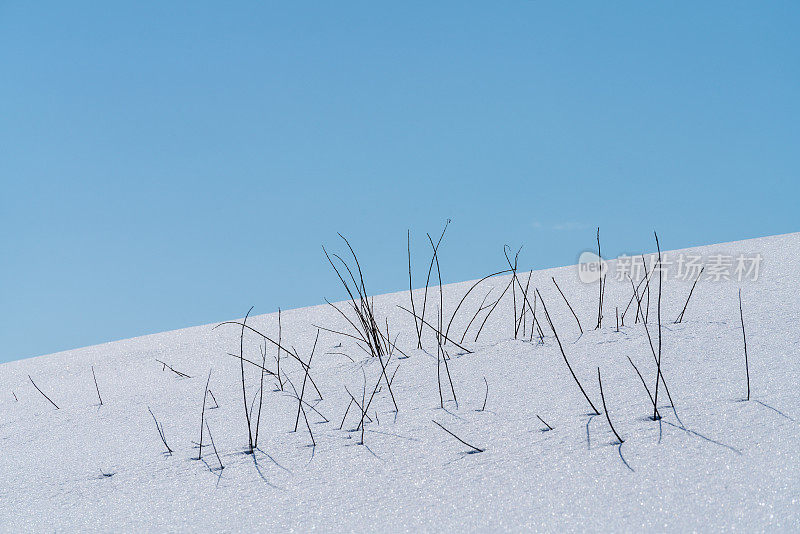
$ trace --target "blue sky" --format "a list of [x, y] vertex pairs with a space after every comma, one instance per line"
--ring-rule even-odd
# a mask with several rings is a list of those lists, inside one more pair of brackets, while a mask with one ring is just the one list
[[438, 233], [446, 217], [453, 220], [440, 253], [446, 282], [477, 278], [503, 266], [502, 245], [525, 246], [520, 260], [525, 269], [569, 264], [594, 243], [594, 227], [600, 226], [606, 256], [651, 250], [653, 228], [666, 249], [798, 231], [800, 151], [800, 7], [795, 2], [418, 2], [220, 3], [198, 2], [107, 3], [73, 2], [0, 3], [0, 278], [0, 362], [240, 316], [253, 304], [257, 314], [344, 297], [322, 253], [321, 244], [338, 246], [336, 232], [346, 234], [359, 252], [372, 293], [402, 290], [406, 283], [405, 231], [410, 228], [420, 270], [427, 254], [425, 232]]

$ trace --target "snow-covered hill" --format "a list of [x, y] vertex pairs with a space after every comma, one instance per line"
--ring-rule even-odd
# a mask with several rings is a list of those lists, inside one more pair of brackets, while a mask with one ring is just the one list
[[[377, 324], [398, 348], [379, 338], [392, 357], [372, 358], [356, 339], [320, 329], [307, 381], [297, 357], [281, 354], [282, 392], [275, 377], [266, 373], [259, 421], [261, 369], [239, 359], [242, 327], [236, 324], [209, 325], [141, 337], [0, 365], [0, 527], [6, 531], [38, 530], [233, 531], [292, 529], [301, 531], [502, 530], [800, 530], [800, 233], [664, 253], [661, 342], [663, 377], [658, 393], [659, 421], [652, 420], [658, 345], [658, 275], [653, 276], [642, 305], [654, 348], [630, 301], [633, 291], [622, 261], [609, 261], [602, 327], [596, 330], [599, 282], [583, 283], [575, 266], [532, 272], [524, 272], [495, 308], [488, 307], [512, 281], [510, 273], [489, 278], [469, 294], [452, 323], [444, 346], [449, 360], [437, 362], [436, 326], [440, 295], [435, 285], [428, 292], [421, 350], [417, 346], [417, 324], [410, 313], [409, 291], [374, 297]], [[319, 327], [356, 335], [352, 326], [328, 304], [281, 313], [280, 344], [308, 363]], [[243, 340], [243, 357], [277, 373], [277, 347], [246, 328]], [[531, 305], [538, 288], [585, 398], [569, 371], [537, 296], [536, 315], [545, 338], [540, 339], [529, 307], [514, 339], [526, 285]], [[443, 286], [444, 329], [472, 281]], [[246, 325], [278, 341], [278, 315], [249, 316]], [[260, 429], [255, 454], [249, 454], [245, 399]], [[699, 261], [706, 265], [680, 324], [676, 324], [697, 273], [678, 272]], [[747, 341], [751, 394], [749, 402], [738, 295], [740, 288]], [[581, 323], [584, 334], [550, 278], [554, 276]], [[420, 315], [425, 289], [414, 290], [416, 314]], [[617, 332], [615, 309], [626, 310], [624, 324]], [[362, 413], [355, 403], [369, 405], [361, 434]], [[353, 308], [336, 304], [355, 323]], [[154, 416], [172, 453], [167, 455]], [[606, 415], [597, 381], [601, 372]], [[306, 403], [298, 416], [297, 391]], [[635, 284], [644, 274], [629, 270]], [[620, 445], [606, 417], [625, 442]], [[742, 257], [748, 269], [735, 271]], [[202, 460], [197, 461], [203, 428]], [[476, 342], [474, 336], [491, 310]]]

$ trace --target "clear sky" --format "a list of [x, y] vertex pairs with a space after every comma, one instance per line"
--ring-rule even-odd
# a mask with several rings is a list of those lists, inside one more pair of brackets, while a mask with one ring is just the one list
[[800, 5], [796, 2], [257, 2], [0, 2], [0, 362], [103, 342], [242, 316], [252, 304], [260, 314], [344, 297], [320, 247], [338, 247], [336, 231], [346, 234], [359, 252], [372, 293], [402, 290], [406, 284], [406, 231], [409, 227], [420, 272], [428, 254], [425, 232], [438, 233], [446, 217], [453, 220], [441, 250], [443, 277], [448, 282], [477, 278], [503, 266], [502, 245], [523, 246], [522, 267], [537, 268], [575, 263], [580, 252], [594, 246], [594, 227], [600, 226], [606, 256], [652, 250], [652, 229], [657, 229], [665, 249], [799, 231], [800, 165]]

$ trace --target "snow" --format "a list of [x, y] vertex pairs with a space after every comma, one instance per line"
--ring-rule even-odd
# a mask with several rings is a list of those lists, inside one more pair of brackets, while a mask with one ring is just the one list
[[[607, 279], [603, 326], [595, 331], [599, 285], [581, 283], [574, 266], [533, 272], [530, 285], [541, 292], [573, 369], [601, 415], [594, 414], [572, 378], [539, 306], [544, 342], [514, 339], [511, 291], [506, 294], [475, 343], [475, 323], [463, 344], [471, 353], [446, 343], [457, 403], [453, 402], [443, 365], [444, 410], [439, 405], [435, 338], [426, 327], [422, 350], [417, 348], [413, 317], [396, 306], [410, 306], [408, 291], [374, 297], [375, 310], [407, 357], [395, 352], [387, 366], [399, 412], [384, 385], [373, 398], [361, 446], [360, 413], [353, 405], [340, 431], [340, 424], [350, 399], [345, 387], [359, 400], [371, 393], [382, 371], [379, 362], [359, 349], [353, 339], [321, 331], [310, 372], [324, 399], [307, 383], [304, 398], [331, 422], [306, 409], [316, 444], [314, 448], [301, 414], [298, 431], [293, 433], [298, 403], [288, 382], [281, 393], [274, 378], [266, 376], [258, 449], [249, 455], [238, 356], [241, 327], [206, 325], [7, 363], [0, 366], [0, 526], [5, 531], [81, 530], [188, 531], [310, 530], [333, 531], [654, 530], [800, 530], [800, 368], [798, 330], [800, 312], [800, 233], [687, 249], [689, 254], [762, 254], [759, 280], [699, 281], [681, 324], [674, 324], [693, 282], [664, 275], [662, 311], [663, 371], [676, 409], [659, 389], [660, 421], [652, 421], [652, 402], [627, 358], [633, 359], [652, 392], [656, 370], [643, 325], [630, 312], [617, 333], [613, 308], [624, 309], [632, 293], [630, 282]], [[345, 331], [350, 326], [328, 304], [282, 312], [282, 342], [308, 361], [318, 326]], [[489, 279], [469, 296], [450, 330], [459, 337], [490, 286], [496, 298], [511, 278], [507, 275]], [[211, 368], [210, 390], [205, 415], [224, 468], [220, 470], [206, 432], [202, 461], [197, 460], [205, 382]], [[444, 285], [444, 309], [447, 320], [472, 282]], [[737, 293], [741, 287], [752, 389], [748, 402]], [[277, 340], [277, 313], [250, 317], [247, 324]], [[299, 391], [305, 373], [297, 362], [283, 354], [280, 367]], [[625, 443], [618, 444], [602, 410], [596, 370], [600, 367], [609, 416]], [[248, 403], [258, 394], [260, 370], [246, 363]], [[247, 332], [244, 357], [261, 362], [259, 337]], [[656, 304], [657, 284], [653, 278], [648, 324], [657, 345]], [[583, 323], [584, 335], [551, 281], [554, 276]], [[430, 289], [426, 319], [434, 323], [439, 287]], [[161, 424], [173, 454], [166, 455], [148, 406]], [[432, 423], [436, 421], [482, 452], [476, 453]], [[275, 346], [267, 346], [267, 368], [275, 371]], [[61, 408], [57, 410], [32, 385], [28, 376]], [[91, 370], [93, 365], [104, 404], [100, 407]], [[191, 378], [181, 378], [155, 360], [161, 360]], [[419, 309], [424, 289], [414, 290]], [[538, 415], [554, 428], [547, 432]]]

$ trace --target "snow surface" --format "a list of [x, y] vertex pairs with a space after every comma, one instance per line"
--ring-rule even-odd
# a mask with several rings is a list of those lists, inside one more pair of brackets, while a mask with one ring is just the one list
[[[278, 530], [367, 531], [642, 530], [800, 530], [800, 341], [800, 233], [690, 249], [696, 254], [762, 254], [763, 264], [759, 281], [699, 281], [682, 324], [674, 324], [692, 284], [666, 275], [663, 286], [663, 372], [676, 407], [673, 411], [662, 387], [659, 392], [660, 422], [651, 421], [652, 403], [627, 357], [635, 361], [652, 391], [656, 370], [644, 328], [629, 312], [620, 333], [615, 331], [614, 308], [624, 309], [632, 293], [630, 283], [608, 279], [603, 327], [594, 331], [599, 285], [580, 283], [574, 266], [533, 272], [531, 286], [540, 289], [576, 375], [602, 413], [596, 368], [600, 367], [609, 416], [625, 442], [619, 447], [604, 415], [595, 416], [570, 375], [539, 306], [537, 316], [546, 335], [544, 343], [513, 338], [512, 292], [506, 294], [476, 343], [474, 322], [464, 344], [470, 353], [446, 344], [458, 406], [452, 399], [442, 365], [446, 409], [439, 408], [436, 347], [431, 330], [425, 328], [424, 351], [416, 348], [413, 319], [396, 305], [410, 306], [408, 291], [374, 297], [374, 305], [407, 358], [395, 353], [387, 367], [399, 410], [396, 414], [387, 388], [382, 387], [370, 405], [364, 445], [360, 445], [360, 412], [352, 407], [340, 431], [350, 391], [359, 399], [373, 390], [382, 368], [349, 338], [322, 331], [310, 372], [324, 399], [307, 383], [305, 398], [331, 422], [306, 409], [317, 447], [313, 447], [303, 420], [293, 433], [298, 401], [267, 375], [257, 452], [246, 455], [247, 436], [238, 359], [240, 327], [208, 325], [104, 344], [0, 365], [0, 526], [4, 531], [57, 530], [211, 531]], [[318, 326], [347, 330], [346, 321], [329, 305], [283, 311], [281, 339], [307, 361]], [[458, 338], [490, 286], [496, 298], [511, 278], [507, 275], [489, 279], [471, 293], [450, 330]], [[202, 462], [197, 460], [204, 386], [212, 369], [205, 417], [225, 468], [220, 471], [206, 432]], [[752, 388], [748, 403], [737, 291], [741, 286]], [[444, 309], [447, 320], [471, 282], [444, 285]], [[277, 339], [277, 313], [251, 317], [247, 324]], [[304, 374], [298, 362], [283, 355], [282, 371], [299, 391]], [[261, 362], [259, 337], [245, 334], [245, 357]], [[260, 370], [246, 365], [248, 401], [258, 393]], [[583, 323], [583, 335], [549, 277], [554, 275]], [[650, 332], [657, 344], [655, 281], [648, 315]], [[161, 424], [172, 454], [166, 455], [148, 406]], [[430, 289], [427, 319], [433, 323], [439, 288]], [[433, 424], [433, 420], [484, 452], [476, 453]], [[267, 368], [275, 371], [275, 347], [267, 346]], [[27, 375], [61, 408], [57, 410], [32, 385]], [[104, 404], [99, 406], [91, 369], [93, 365]], [[183, 379], [155, 360], [160, 360], [191, 377]], [[555, 429], [546, 432], [538, 414]], [[424, 293], [415, 289], [418, 309]]]

